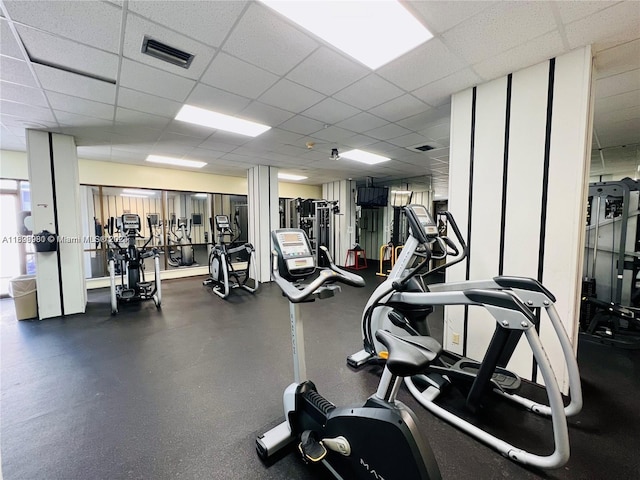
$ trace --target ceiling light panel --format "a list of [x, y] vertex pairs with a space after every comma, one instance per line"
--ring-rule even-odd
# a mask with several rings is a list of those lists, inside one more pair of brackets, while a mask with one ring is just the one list
[[177, 158], [154, 155], [149, 155], [145, 160], [152, 163], [166, 164], [170, 165], [188, 167], [197, 168], [201, 168], [207, 164], [206, 162], [190, 160]]
[[374, 70], [397, 58], [433, 37], [431, 33], [397, 1], [364, 2], [360, 1], [298, 1], [260, 0], [266, 5], [329, 43]]
[[291, 174], [283, 173], [278, 173], [278, 178], [284, 180], [288, 180], [297, 181], [306, 179], [309, 177], [304, 176]]
[[391, 159], [383, 156], [357, 149], [355, 149], [340, 154], [340, 158], [346, 158], [370, 165], [372, 165], [392, 160]]
[[255, 137], [270, 129], [271, 127], [254, 122], [212, 111], [189, 105], [184, 105], [175, 118], [177, 120], [216, 129], [249, 136]]
[[126, 188], [122, 190], [123, 193], [128, 194], [140, 195], [151, 196], [155, 195], [155, 192], [149, 190], [135, 189]]

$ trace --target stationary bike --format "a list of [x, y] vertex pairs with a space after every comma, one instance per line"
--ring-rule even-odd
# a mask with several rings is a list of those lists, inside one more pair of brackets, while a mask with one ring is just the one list
[[[568, 461], [570, 451], [566, 417], [577, 414], [583, 406], [579, 372], [571, 344], [555, 306], [555, 297], [539, 281], [524, 277], [499, 276], [489, 279], [425, 285], [420, 277], [449, 267], [467, 257], [467, 247], [453, 216], [446, 212], [447, 222], [454, 232], [459, 247], [450, 239], [441, 235], [426, 208], [420, 204], [403, 207], [410, 227], [410, 235], [389, 277], [376, 289], [366, 305], [362, 320], [364, 349], [348, 357], [348, 364], [356, 368], [367, 363], [385, 361], [387, 348], [373, 336], [379, 328], [388, 329], [396, 334], [429, 335], [427, 318], [435, 306], [459, 305], [483, 307], [495, 320], [495, 329], [483, 359], [478, 361], [444, 350], [422, 375], [406, 377], [405, 382], [414, 398], [432, 413], [492, 447], [514, 461], [540, 468], [558, 468]], [[497, 400], [492, 394], [517, 404], [534, 413], [551, 418], [555, 449], [548, 455], [537, 455], [507, 442], [470, 422], [452, 410], [444, 408], [442, 400], [449, 396], [455, 397], [456, 391], [463, 395], [465, 410], [473, 417], [488, 403]], [[524, 380], [506, 368], [522, 336], [529, 346], [542, 376], [548, 401], [544, 404], [523, 396], [520, 391]], [[540, 309], [549, 319], [561, 348], [568, 375], [571, 398], [569, 405], [564, 405], [559, 386], [547, 354], [537, 332], [541, 316], [535, 314], [534, 309]], [[437, 249], [453, 259], [429, 272], [429, 251]]]
[[[249, 242], [233, 248], [233, 239], [229, 245], [225, 243], [224, 236], [234, 237], [228, 215], [215, 215], [215, 224], [218, 235], [218, 243], [212, 246], [209, 256], [209, 278], [202, 282], [204, 286], [212, 286], [212, 292], [226, 300], [232, 289], [241, 288], [252, 293], [256, 292], [259, 286], [256, 268], [254, 248]], [[213, 219], [210, 218], [210, 225], [213, 232]]]
[[[123, 214], [120, 219], [120, 227], [115, 229], [116, 219], [111, 217], [108, 224], [108, 230], [111, 242], [108, 261], [110, 276], [110, 283], [111, 311], [112, 315], [117, 314], [119, 303], [153, 300], [157, 308], [161, 309], [161, 288], [159, 254], [158, 249], [154, 248], [147, 250], [147, 246], [153, 239], [151, 219], [147, 218], [150, 234], [149, 238], [141, 248], [136, 247], [136, 238], [145, 238], [140, 235], [141, 225], [140, 217], [136, 214]], [[146, 282], [144, 278], [144, 259], [154, 257], [154, 269], [155, 277], [154, 282]], [[125, 235], [127, 242], [125, 246], [122, 242], [126, 239], [114, 237], [114, 230]], [[120, 285], [116, 285], [116, 273], [120, 274]]]
[[390, 352], [377, 392], [368, 399], [363, 406], [337, 407], [320, 395], [312, 382], [306, 380], [306, 366], [304, 354], [303, 324], [300, 314], [300, 303], [333, 297], [340, 289], [337, 283], [359, 287], [365, 286], [362, 277], [336, 267], [324, 246], [319, 247], [327, 260], [329, 268], [318, 268], [307, 235], [301, 229], [280, 229], [272, 232], [273, 252], [272, 274], [275, 281], [289, 300], [295, 382], [286, 388], [283, 396], [285, 421], [257, 438], [256, 445], [258, 454], [264, 461], [291, 443], [296, 442], [304, 460], [309, 463], [322, 463], [337, 479], [380, 479], [393, 480], [441, 479], [441, 475], [430, 446], [418, 431], [414, 414], [396, 398], [403, 377], [422, 372], [439, 353], [440, 345], [430, 337], [400, 337], [385, 331], [376, 331], [376, 337]]
[[180, 217], [176, 222], [174, 221], [170, 222], [169, 237], [169, 246], [174, 248], [179, 251], [179, 255], [169, 255], [167, 260], [169, 264], [174, 267], [185, 266], [190, 266], [195, 263], [194, 250], [191, 239], [191, 220], [187, 221], [186, 217]]

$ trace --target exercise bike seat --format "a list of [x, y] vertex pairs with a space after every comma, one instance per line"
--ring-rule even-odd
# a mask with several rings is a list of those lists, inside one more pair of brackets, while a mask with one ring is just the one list
[[424, 372], [430, 363], [437, 358], [442, 350], [441, 344], [431, 337], [425, 336], [406, 336], [400, 337], [386, 330], [378, 330], [375, 334], [377, 339], [388, 349], [388, 358], [386, 363], [387, 367], [392, 374], [402, 377], [412, 376]]

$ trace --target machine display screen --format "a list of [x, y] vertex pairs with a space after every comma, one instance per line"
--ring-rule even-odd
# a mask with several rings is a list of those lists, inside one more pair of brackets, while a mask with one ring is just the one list
[[122, 227], [125, 231], [134, 229], [135, 230], [140, 230], [141, 227], [140, 218], [137, 214], [123, 214], [121, 218]]
[[417, 205], [412, 207], [419, 221], [423, 227], [427, 235], [437, 235], [438, 233], [437, 227], [434, 221], [426, 208], [419, 205]]
[[219, 229], [220, 228], [229, 228], [230, 224], [229, 223], [229, 219], [227, 215], [216, 215], [215, 218], [216, 223]]
[[284, 259], [293, 259], [307, 257], [311, 257], [312, 255], [310, 251], [306, 240], [304, 237], [302, 232], [287, 231], [278, 233], [277, 237]]

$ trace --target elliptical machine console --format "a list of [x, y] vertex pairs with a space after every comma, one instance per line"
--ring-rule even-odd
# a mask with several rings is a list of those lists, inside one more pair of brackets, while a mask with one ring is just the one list
[[414, 414], [404, 405], [396, 399], [403, 377], [424, 371], [431, 361], [439, 354], [440, 345], [430, 337], [401, 338], [385, 331], [377, 331], [376, 336], [389, 350], [389, 358], [376, 393], [361, 406], [337, 407], [318, 393], [315, 385], [306, 379], [306, 364], [304, 354], [303, 324], [300, 309], [300, 303], [332, 297], [341, 290], [339, 284], [364, 287], [363, 278], [336, 266], [326, 248], [321, 245], [320, 250], [327, 261], [328, 268], [318, 268], [307, 236], [301, 229], [280, 229], [272, 232], [273, 253], [272, 276], [289, 301], [295, 380], [284, 392], [283, 399], [285, 421], [257, 438], [256, 443], [257, 452], [264, 461], [295, 441], [299, 451], [306, 463], [322, 463], [337, 479], [361, 479], [411, 480], [440, 479], [441, 475], [429, 444], [418, 431]]

